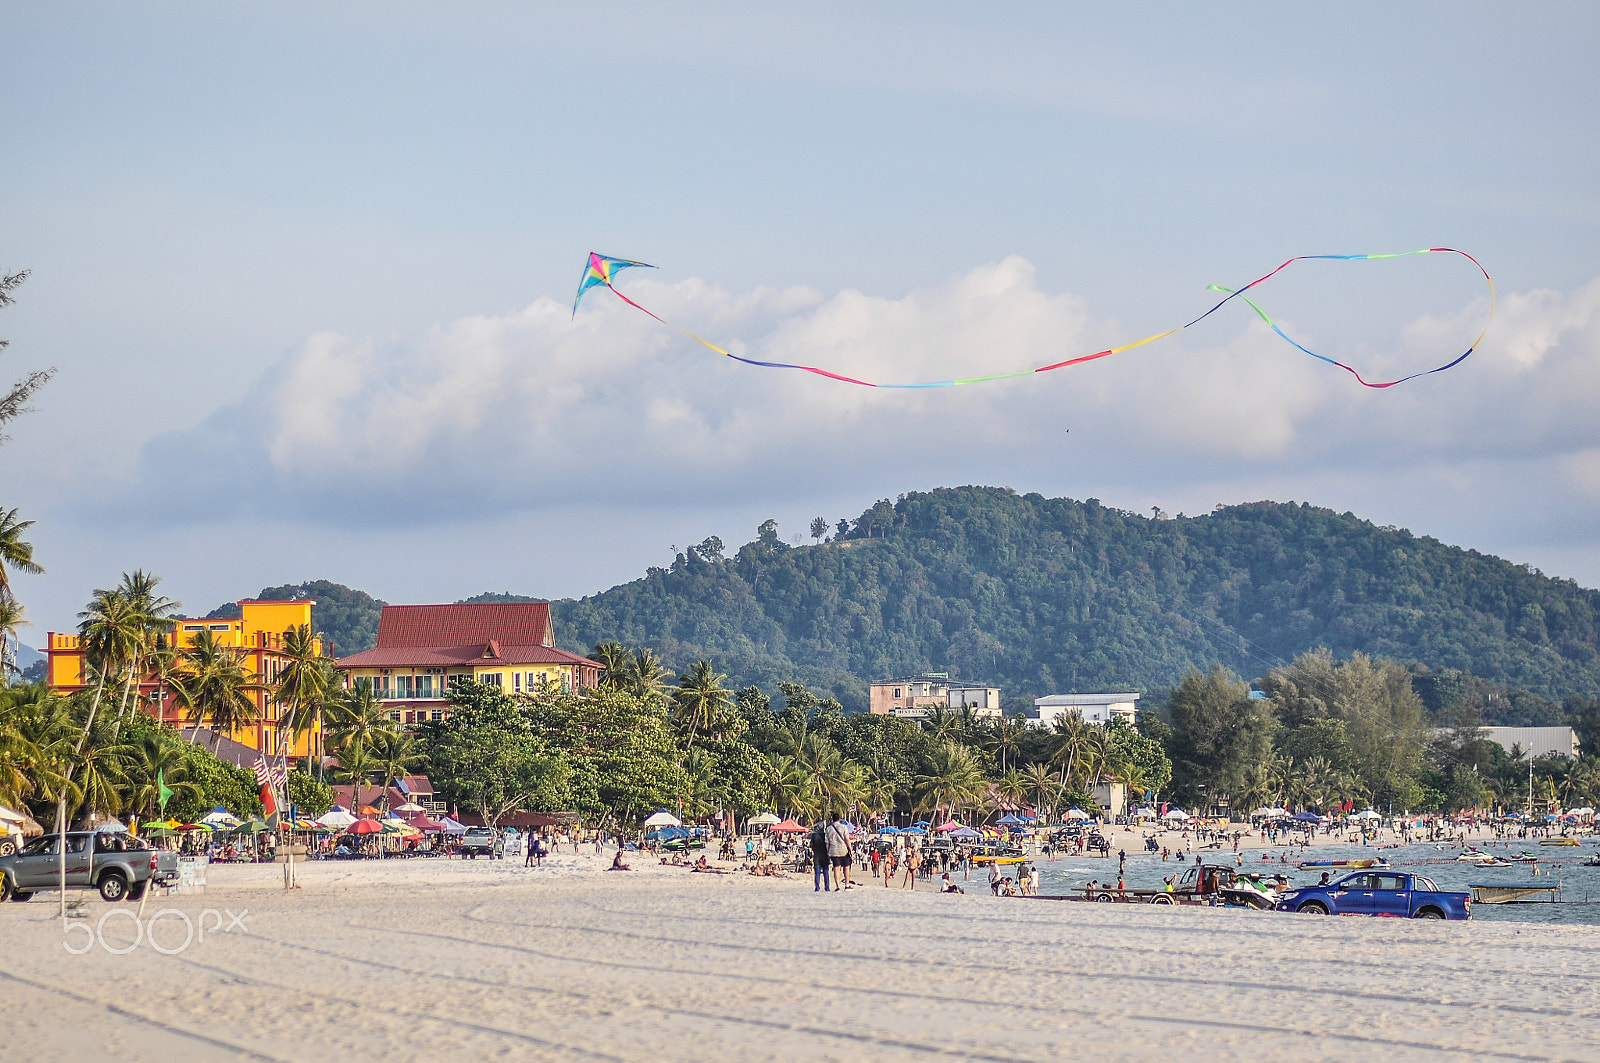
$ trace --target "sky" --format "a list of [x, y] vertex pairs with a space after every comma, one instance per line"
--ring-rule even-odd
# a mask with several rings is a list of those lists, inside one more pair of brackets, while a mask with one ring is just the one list
[[[1328, 505], [1600, 587], [1600, 80], [1592, 59], [1600, 8], [1583, 4], [1144, 5], [1093, 10], [1066, 5], [777, 5], [27, 4], [5, 2], [0, 43], [0, 270], [32, 272], [0, 319], [0, 380], [48, 365], [59, 371], [0, 449], [0, 505], [20, 508], [45, 575], [15, 577], [38, 646], [47, 630], [71, 630], [90, 591], [142, 566], [196, 613], [278, 584], [332, 578], [394, 602], [451, 601], [489, 589], [560, 598], [602, 591], [712, 534], [737, 546], [770, 516], [789, 539], [904, 492], [976, 482], [1177, 514], [1265, 498]], [[912, 381], [1030, 368], [1137, 339], [1188, 321], [1214, 298], [1299, 254], [1401, 251], [1441, 245], [1470, 251], [1493, 275], [1499, 300], [1488, 338], [1454, 370], [1376, 392], [1292, 348], [1236, 303], [1179, 336], [1107, 359], [1021, 380], [919, 392], [874, 390], [724, 360], [597, 288], [573, 315], [571, 297], [589, 250], [655, 264], [619, 275], [618, 289], [673, 323], [743, 355], [816, 364], [859, 378]], [[1467, 349], [1489, 312], [1484, 278], [1456, 255], [1297, 264], [1254, 294], [1300, 343], [1383, 377], [1441, 365]]]

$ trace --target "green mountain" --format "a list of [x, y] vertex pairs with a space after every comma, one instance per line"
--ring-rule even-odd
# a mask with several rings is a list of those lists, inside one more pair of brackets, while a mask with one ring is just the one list
[[1221, 508], [1205, 516], [1154, 519], [1087, 501], [1017, 494], [1009, 489], [966, 487], [905, 495], [897, 503], [880, 502], [825, 543], [790, 548], [770, 521], [730, 559], [715, 537], [678, 555], [671, 567], [590, 597], [553, 603], [560, 643], [581, 650], [604, 638], [653, 647], [675, 668], [707, 655], [737, 683], [799, 679], [834, 694], [846, 707], [864, 708], [867, 680], [930, 670], [1003, 686], [1008, 711], [1048, 692], [1128, 688], [1154, 693], [1172, 687], [1189, 668], [1222, 663], [1249, 677], [1322, 646], [1340, 657], [1356, 652], [1427, 666], [1417, 671], [1461, 672], [1550, 698], [1600, 693], [1600, 594], [1506, 561], [1310, 505], [1264, 502]]

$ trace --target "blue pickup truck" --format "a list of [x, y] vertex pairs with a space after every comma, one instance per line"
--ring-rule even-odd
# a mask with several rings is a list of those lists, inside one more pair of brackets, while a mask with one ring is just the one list
[[1465, 920], [1470, 918], [1471, 894], [1440, 891], [1430, 878], [1388, 871], [1361, 871], [1330, 883], [1293, 889], [1282, 894], [1276, 906], [1277, 910], [1309, 914], [1360, 915], [1407, 918]]

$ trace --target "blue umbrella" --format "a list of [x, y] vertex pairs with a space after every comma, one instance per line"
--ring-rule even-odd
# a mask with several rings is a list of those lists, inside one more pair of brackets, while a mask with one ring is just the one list
[[1009, 814], [994, 822], [999, 826], [1011, 826], [1022, 825], [1025, 821], [1013, 814]]
[[890, 826], [886, 826], [879, 829], [879, 833], [886, 834], [892, 834], [901, 833], [900, 828]]

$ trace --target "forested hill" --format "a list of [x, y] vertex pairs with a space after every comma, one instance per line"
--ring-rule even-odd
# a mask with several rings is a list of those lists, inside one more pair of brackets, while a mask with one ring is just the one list
[[1264, 502], [1221, 508], [1205, 516], [1152, 519], [1099, 504], [967, 486], [906, 495], [897, 504], [879, 503], [830, 541], [793, 548], [781, 542], [771, 521], [730, 559], [715, 538], [680, 554], [669, 570], [652, 568], [644, 578], [580, 600], [553, 603], [561, 645], [583, 650], [602, 638], [655, 647], [673, 667], [707, 655], [740, 683], [799, 678], [834, 692], [847, 707], [863, 707], [866, 680], [930, 670], [1003, 686], [1008, 710], [1040, 694], [1074, 690], [1158, 690], [1175, 684], [1188, 668], [1221, 662], [1249, 677], [1317, 646], [1344, 657], [1354, 651], [1474, 674], [1555, 698], [1600, 693], [1597, 635], [1600, 594], [1503, 560], [1309, 505]]

